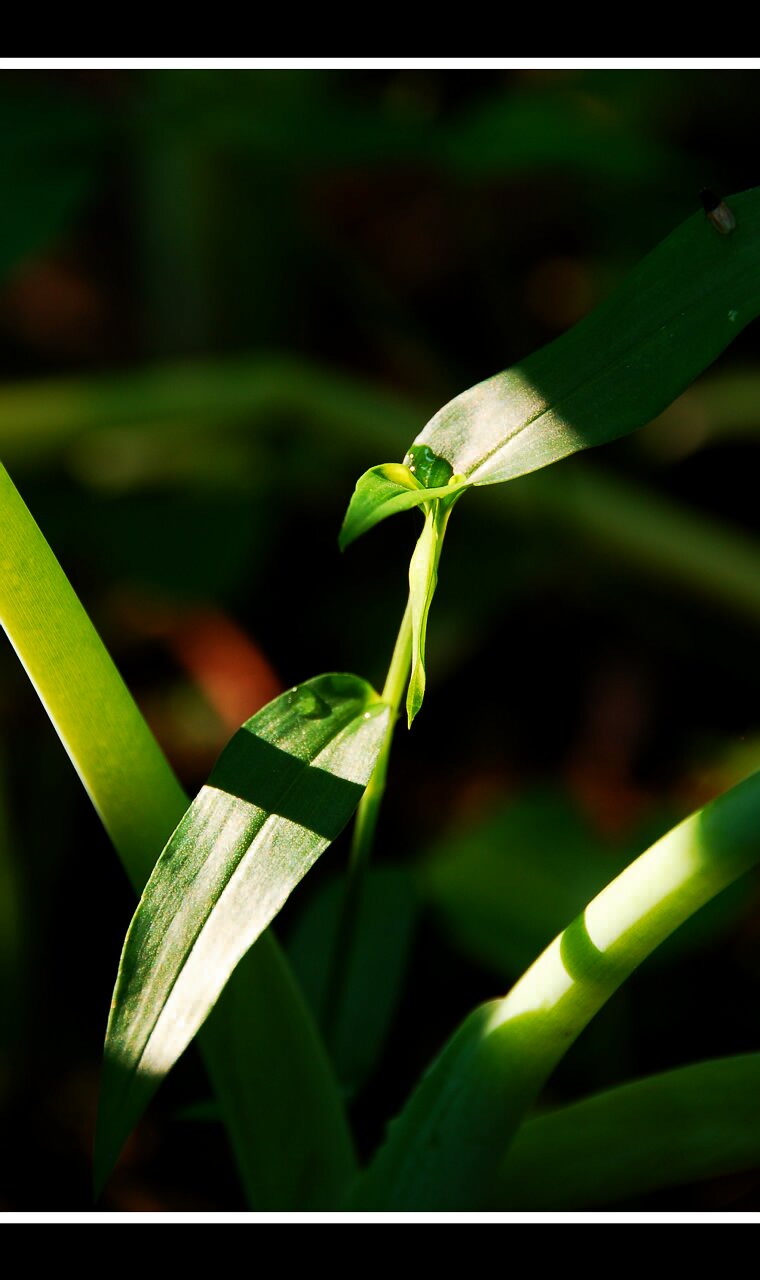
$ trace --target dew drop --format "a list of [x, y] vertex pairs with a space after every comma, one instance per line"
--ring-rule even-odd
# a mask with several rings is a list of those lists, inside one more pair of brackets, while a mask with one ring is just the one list
[[453, 473], [453, 469], [450, 463], [444, 458], [436, 454], [426, 445], [412, 445], [404, 459], [404, 464], [426, 488], [442, 487], [447, 485]]
[[308, 719], [322, 719], [331, 714], [332, 709], [329, 703], [318, 695], [312, 688], [298, 687], [292, 692], [289, 706], [299, 715]]
[[738, 311], [734, 309], [730, 309], [728, 313], [728, 318], [731, 323], [735, 323], [738, 319]]

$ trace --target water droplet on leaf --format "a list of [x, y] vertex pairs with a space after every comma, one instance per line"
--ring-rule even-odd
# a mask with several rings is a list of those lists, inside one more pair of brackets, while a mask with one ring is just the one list
[[451, 478], [453, 471], [451, 464], [444, 458], [436, 454], [427, 445], [412, 445], [404, 459], [404, 464], [412, 472], [425, 488], [433, 488], [446, 486]]
[[304, 687], [294, 689], [290, 699], [290, 708], [306, 719], [321, 719], [330, 715], [332, 711], [330, 704], [312, 689]]

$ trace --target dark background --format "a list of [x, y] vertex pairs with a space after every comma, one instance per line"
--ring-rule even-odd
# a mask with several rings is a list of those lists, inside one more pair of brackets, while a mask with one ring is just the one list
[[[188, 789], [198, 789], [231, 731], [279, 689], [325, 670], [355, 670], [381, 685], [403, 606], [416, 518], [392, 520], [340, 557], [336, 534], [358, 473], [397, 458], [442, 402], [557, 336], [608, 294], [640, 257], [698, 206], [701, 186], [728, 193], [757, 185], [760, 84], [756, 71], [119, 71], [1, 72], [0, 80], [0, 452]], [[654, 836], [760, 763], [758, 723], [760, 339], [754, 325], [664, 418], [634, 438], [462, 501], [451, 525], [429, 631], [428, 698], [411, 734], [399, 729], [377, 850], [380, 920], [363, 970], [362, 1004], [389, 1014], [372, 1032], [373, 1062], [344, 1063], [361, 1150], [369, 1152], [430, 1058], [473, 1004], [503, 992], [568, 919]], [[89, 1156], [106, 1011], [133, 902], [124, 875], [9, 645], [0, 648], [0, 1210], [89, 1209]], [[759, 890], [749, 879], [702, 913], [625, 985], [569, 1054], [542, 1101], [554, 1104], [650, 1071], [758, 1047]], [[208, 1091], [192, 1051], [173, 1073], [131, 1143], [102, 1203], [117, 1210], [244, 1207], [222, 1130], [201, 1108]], [[277, 924], [308, 984], [315, 981], [333, 880], [346, 859], [344, 837], [299, 889]], [[639, 1200], [628, 1208], [757, 1209], [759, 1175], [744, 1174]], [[347, 1057], [360, 1029], [346, 1028]]]

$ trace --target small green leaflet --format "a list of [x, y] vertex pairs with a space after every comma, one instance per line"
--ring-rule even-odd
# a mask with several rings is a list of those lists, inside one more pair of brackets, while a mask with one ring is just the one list
[[389, 463], [371, 468], [359, 478], [340, 533], [339, 544], [342, 550], [375, 525], [391, 515], [423, 505], [437, 498], [447, 498], [467, 487], [467, 483], [458, 475], [445, 484], [426, 489], [405, 464]]
[[281, 908], [292, 890], [349, 820], [372, 773], [387, 727], [389, 710], [367, 683], [353, 675], [331, 674], [312, 679], [274, 700], [243, 725], [225, 748], [208, 781], [185, 814], [160, 857], [143, 893], [125, 941], [108, 1025], [95, 1158], [96, 1184], [101, 1187], [148, 1100], [207, 1017], [234, 968]]

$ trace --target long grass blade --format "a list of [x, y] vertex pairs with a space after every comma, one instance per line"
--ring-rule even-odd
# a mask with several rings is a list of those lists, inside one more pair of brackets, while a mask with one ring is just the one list
[[[0, 619], [100, 816], [138, 894], [151, 873], [153, 863], [185, 812], [187, 799], [70, 584], [4, 468], [0, 467]], [[354, 1168], [353, 1147], [337, 1086], [317, 1030], [273, 938], [267, 934], [250, 950], [235, 971], [199, 1040], [220, 1100], [251, 1204], [260, 1209], [313, 1208], [332, 1203]]]

